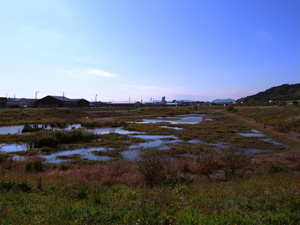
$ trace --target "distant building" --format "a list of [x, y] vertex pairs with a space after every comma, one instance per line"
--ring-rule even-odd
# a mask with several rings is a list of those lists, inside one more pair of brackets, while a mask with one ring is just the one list
[[164, 105], [169, 106], [178, 106], [178, 103], [176, 102], [168, 102]]
[[19, 108], [20, 106], [20, 99], [16, 98], [7, 98], [6, 108]]
[[0, 108], [6, 108], [7, 100], [7, 98], [5, 97], [0, 97]]
[[166, 105], [167, 101], [166, 102], [165, 96], [163, 96], [161, 102], [162, 105]]
[[134, 102], [136, 103], [107, 103], [107, 107], [139, 107], [143, 106], [143, 104], [139, 102]]
[[21, 98], [19, 104], [21, 108], [31, 107], [35, 107], [35, 102], [39, 99], [31, 99], [25, 98]]
[[89, 107], [90, 102], [84, 99], [70, 99], [66, 97], [62, 96], [47, 96], [35, 102], [35, 106], [38, 108], [59, 108], [64, 107], [71, 108], [78, 107], [80, 108], [85, 107]]

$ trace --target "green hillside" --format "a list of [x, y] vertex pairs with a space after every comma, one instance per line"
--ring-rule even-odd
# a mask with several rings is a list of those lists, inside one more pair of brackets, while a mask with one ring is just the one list
[[236, 100], [239, 102], [259, 101], [267, 101], [271, 100], [278, 101], [299, 100], [300, 100], [300, 83], [298, 84], [294, 84], [288, 85], [290, 84], [284, 84], [280, 86], [273, 87], [262, 92], [260, 92], [254, 95], [243, 98]]

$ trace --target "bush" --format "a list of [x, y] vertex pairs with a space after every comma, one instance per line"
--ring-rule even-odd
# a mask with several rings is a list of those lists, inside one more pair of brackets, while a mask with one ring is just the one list
[[224, 148], [220, 149], [220, 158], [224, 164], [225, 167], [227, 171], [233, 174], [237, 172], [236, 171], [245, 167], [250, 161], [250, 157], [248, 156], [243, 155], [235, 148], [231, 148], [227, 147], [229, 148]]
[[37, 135], [33, 137], [31, 141], [30, 142], [30, 146], [33, 148], [42, 148], [42, 150], [44, 150], [48, 151], [49, 149], [43, 147], [47, 147], [54, 148], [58, 146], [58, 144], [69, 144], [79, 142], [89, 142], [93, 140], [98, 136], [94, 134], [82, 131], [83, 130], [72, 130], [74, 131], [64, 132], [56, 132], [52, 134]]
[[272, 162], [268, 162], [262, 166], [264, 167], [262, 168], [263, 172], [271, 174], [276, 173], [283, 171], [283, 168], [276, 164], [277, 163]]
[[45, 135], [41, 136], [35, 136], [30, 142], [30, 146], [33, 148], [38, 148], [49, 147], [53, 147], [53, 148], [57, 147], [58, 143], [57, 139], [53, 136], [49, 135]]
[[280, 123], [276, 128], [278, 131], [284, 132], [291, 131], [295, 131], [300, 128], [300, 119], [297, 119], [291, 118], [285, 121]]
[[28, 162], [25, 166], [25, 171], [28, 172], [32, 171], [41, 172], [43, 171], [43, 164], [40, 160], [36, 160], [32, 162]]
[[155, 150], [151, 150], [142, 154], [138, 163], [138, 169], [139, 173], [143, 176], [145, 185], [148, 187], [152, 188], [154, 186], [159, 184], [164, 183], [166, 177], [163, 173], [164, 163], [167, 163], [166, 162], [165, 158], [162, 158]]
[[217, 156], [217, 154], [215, 150], [211, 148], [202, 148], [196, 158], [196, 168], [197, 172], [206, 176], [209, 177], [210, 174], [218, 167], [218, 163], [216, 162]]
[[14, 182], [8, 181], [0, 181], [0, 190], [4, 190], [9, 191], [11, 188], [12, 190], [12, 187], [16, 184]]
[[229, 103], [226, 107], [225, 109], [230, 112], [234, 110], [234, 107], [232, 103]]

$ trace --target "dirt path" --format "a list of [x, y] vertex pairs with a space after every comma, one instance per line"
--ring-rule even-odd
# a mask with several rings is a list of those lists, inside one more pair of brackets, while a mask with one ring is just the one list
[[268, 133], [281, 138], [287, 140], [291, 143], [293, 143], [294, 148], [293, 151], [289, 151], [277, 153], [273, 153], [259, 154], [254, 156], [252, 160], [251, 165], [256, 170], [261, 170], [267, 163], [271, 163], [278, 166], [283, 168], [287, 168], [295, 170], [300, 170], [300, 133], [292, 132], [286, 133], [282, 133], [274, 130], [273, 126], [268, 125], [258, 122], [252, 118], [249, 118], [227, 112], [223, 112], [227, 115], [243, 122], [244, 123], [249, 124], [255, 128], [259, 128], [263, 132]]
[[255, 127], [259, 127], [260, 130], [267, 133], [271, 133], [272, 135], [280, 137], [288, 140], [296, 145], [300, 146], [300, 133], [294, 132], [283, 133], [281, 132], [276, 131], [273, 126], [264, 124], [265, 123], [261, 123], [252, 118], [244, 117], [240, 115], [235, 114], [224, 111], [225, 114], [229, 116], [237, 119], [245, 123], [247, 123], [252, 125]]

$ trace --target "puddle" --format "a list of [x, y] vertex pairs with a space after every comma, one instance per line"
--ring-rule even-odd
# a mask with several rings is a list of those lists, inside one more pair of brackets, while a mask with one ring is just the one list
[[63, 128], [55, 127], [51, 127], [50, 125], [36, 124], [32, 124], [30, 125], [24, 125], [10, 126], [0, 127], [0, 135], [15, 134], [20, 134], [25, 127], [29, 127], [27, 128], [32, 129], [36, 128], [39, 129], [56, 131], [63, 130], [69, 130], [83, 128], [81, 125], [82, 124], [71, 124]]
[[23, 156], [14, 155], [12, 159], [18, 161], [25, 161], [27, 158]]
[[242, 154], [247, 155], [252, 155], [260, 153], [268, 153], [273, 152], [272, 150], [268, 150], [254, 149], [246, 149], [241, 151], [244, 153]]
[[0, 145], [0, 152], [7, 153], [16, 152], [28, 150], [30, 148], [26, 145], [14, 144], [10, 144], [8, 145]]
[[106, 148], [100, 147], [97, 147], [93, 148], [84, 149], [86, 148], [71, 150], [70, 150], [54, 153], [50, 155], [41, 156], [46, 159], [45, 163], [61, 163], [70, 161], [72, 160], [66, 159], [60, 159], [56, 157], [61, 156], [62, 156], [81, 155], [79, 156], [83, 159], [101, 161], [106, 161], [112, 159], [111, 157], [105, 156], [97, 156], [93, 154], [93, 151], [105, 151], [109, 150]]
[[96, 134], [105, 134], [116, 133], [125, 135], [134, 134], [143, 134], [143, 132], [131, 131], [125, 130], [125, 129], [121, 127], [111, 128], [105, 128], [85, 129], [87, 128], [81, 126], [81, 124], [73, 124], [66, 126], [68, 127], [62, 128], [54, 127], [54, 128], [49, 125], [36, 124], [34, 125], [24, 125], [12, 126], [0, 127], [0, 135], [13, 134], [22, 134], [22, 130], [26, 127], [24, 126], [29, 126], [29, 129], [34, 128], [46, 130], [57, 131], [69, 131], [75, 129], [84, 129], [85, 131], [92, 132]]
[[[176, 136], [170, 135], [132, 135], [132, 137], [140, 138], [146, 140], [150, 140], [150, 141], [132, 145], [129, 147], [130, 149], [143, 148], [158, 148], [158, 150], [166, 150], [170, 149], [170, 147], [166, 145], [170, 144], [174, 144], [180, 142]], [[163, 140], [166, 139], [168, 140]]]
[[245, 133], [235, 133], [241, 136], [248, 137], [265, 137], [267, 136], [262, 133], [254, 129], [252, 129], [251, 132]]
[[159, 126], [160, 128], [164, 128], [176, 130], [183, 130], [183, 128], [175, 127], [163, 126]]
[[179, 156], [191, 158], [195, 158], [197, 156], [190, 154], [180, 154]]
[[228, 143], [223, 142], [213, 143], [207, 143], [200, 140], [190, 140], [186, 143], [195, 144], [200, 144], [213, 146], [223, 148], [229, 145], [228, 144]]
[[286, 147], [287, 148], [291, 148], [287, 145], [276, 141], [271, 138], [265, 138], [260, 140], [265, 141], [271, 143], [275, 145], [280, 145]]
[[206, 143], [200, 140], [190, 140], [186, 143], [195, 144], [206, 144]]
[[139, 156], [140, 151], [138, 150], [130, 150], [128, 151], [124, 151], [120, 153], [124, 159], [132, 161], [137, 159]]
[[8, 126], [0, 127], [0, 135], [12, 134], [16, 134], [21, 133], [23, 128], [24, 128], [24, 125], [19, 125], [15, 126]]
[[197, 124], [203, 121], [203, 116], [205, 116], [206, 115], [198, 114], [191, 114], [187, 115], [179, 115], [172, 117], [158, 117], [155, 119], [144, 119], [140, 122], [135, 122], [138, 123], [161, 123], [166, 122], [172, 124]]
[[92, 132], [96, 134], [107, 134], [114, 133], [126, 135], [133, 134], [142, 134], [142, 132], [132, 131], [125, 130], [125, 129], [121, 127], [117, 127], [115, 128], [100, 128], [90, 129], [86, 129], [86, 131]]

